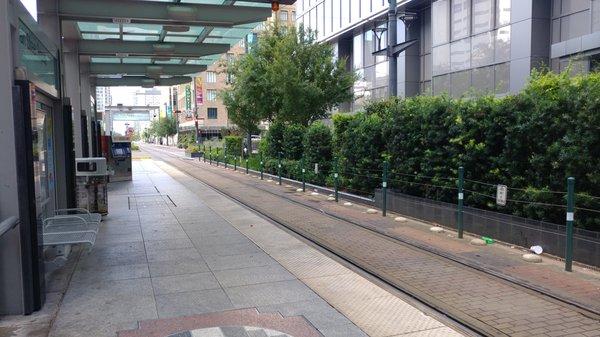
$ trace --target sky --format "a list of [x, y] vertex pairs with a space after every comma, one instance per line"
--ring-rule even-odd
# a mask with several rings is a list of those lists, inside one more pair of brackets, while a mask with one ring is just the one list
[[20, 0], [35, 20], [37, 21], [37, 0]]

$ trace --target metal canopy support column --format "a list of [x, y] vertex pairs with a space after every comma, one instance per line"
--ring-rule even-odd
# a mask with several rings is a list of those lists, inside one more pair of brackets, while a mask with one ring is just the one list
[[387, 47], [388, 61], [388, 65], [389, 69], [388, 74], [389, 81], [388, 84], [389, 96], [397, 96], [397, 55], [395, 55], [393, 49], [397, 42], [397, 17], [396, 13], [397, 1], [395, 0], [389, 0], [388, 19], [388, 42]]

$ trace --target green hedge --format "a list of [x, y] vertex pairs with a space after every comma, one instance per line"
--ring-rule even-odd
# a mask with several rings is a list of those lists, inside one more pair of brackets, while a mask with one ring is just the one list
[[[567, 74], [535, 73], [526, 88], [518, 94], [501, 97], [488, 96], [466, 99], [452, 99], [446, 96], [420, 96], [403, 99], [394, 98], [368, 104], [362, 112], [355, 114], [338, 114], [333, 117], [333, 129], [318, 121], [307, 128], [274, 123], [261, 143], [266, 172], [277, 173], [277, 153], [283, 153], [282, 174], [299, 180], [302, 161], [307, 169], [306, 180], [322, 184], [331, 183], [332, 169], [337, 165], [340, 176], [340, 187], [352, 192], [368, 195], [381, 185], [382, 164], [386, 159], [390, 164], [390, 187], [408, 194], [455, 203], [458, 166], [465, 167], [466, 205], [564, 224], [566, 177], [576, 177], [577, 207], [600, 210], [600, 193], [600, 73], [571, 77]], [[580, 210], [576, 214], [577, 226], [600, 232], [600, 213]], [[506, 207], [495, 206], [495, 184], [509, 185], [509, 200]], [[314, 163], [319, 163], [320, 173], [317, 177], [313, 173]]]

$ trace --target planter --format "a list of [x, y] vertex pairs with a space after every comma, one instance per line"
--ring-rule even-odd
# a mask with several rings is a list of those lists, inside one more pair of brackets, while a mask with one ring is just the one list
[[192, 158], [201, 158], [203, 153], [201, 152], [191, 152], [185, 151], [186, 156]]

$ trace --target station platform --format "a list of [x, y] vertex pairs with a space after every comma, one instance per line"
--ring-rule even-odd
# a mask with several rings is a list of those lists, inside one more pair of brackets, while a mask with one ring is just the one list
[[111, 183], [109, 193], [109, 214], [102, 223], [95, 246], [91, 249], [75, 250], [65, 266], [50, 274], [49, 301], [43, 311], [27, 317], [4, 317], [0, 323], [0, 336], [47, 336], [58, 337], [85, 336], [156, 337], [177, 336], [272, 336], [345, 336], [461, 336], [450, 323], [434, 312], [355, 271], [337, 260], [196, 179], [163, 162], [138, 153], [133, 162], [133, 182]]

